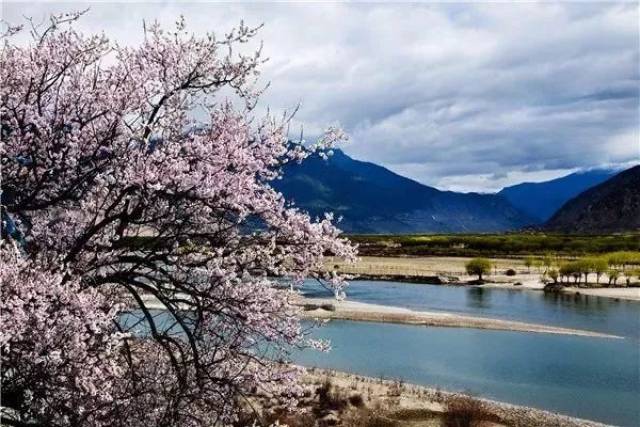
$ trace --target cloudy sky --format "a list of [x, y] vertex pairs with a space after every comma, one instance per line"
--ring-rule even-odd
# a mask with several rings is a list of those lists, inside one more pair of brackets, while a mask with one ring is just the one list
[[[301, 106], [295, 120], [303, 124], [308, 137], [330, 124], [340, 123], [352, 138], [344, 151], [358, 159], [375, 162], [426, 184], [445, 189], [469, 191], [492, 191], [516, 182], [546, 180], [575, 170], [606, 166], [626, 166], [640, 161], [640, 49], [638, 3], [419, 3], [259, 3], [161, 2], [131, 3], [95, 2], [78, 26], [85, 32], [101, 31], [122, 43], [137, 43], [141, 39], [142, 20], [172, 24], [181, 13], [194, 32], [226, 32], [242, 19], [249, 25], [265, 25], [258, 38], [264, 42], [264, 54], [271, 59], [264, 65], [262, 79], [272, 83], [261, 105], [277, 111]], [[83, 9], [86, 5], [75, 3], [2, 3], [3, 19], [16, 24], [24, 14], [39, 19], [49, 13]]]

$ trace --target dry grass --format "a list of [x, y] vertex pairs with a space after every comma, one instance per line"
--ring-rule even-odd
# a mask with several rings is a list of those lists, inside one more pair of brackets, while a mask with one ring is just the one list
[[[387, 257], [363, 256], [354, 264], [343, 263], [332, 258], [327, 262], [327, 266], [336, 267], [344, 273], [392, 276], [413, 276], [417, 277], [438, 276], [450, 276], [462, 278], [467, 278], [465, 264], [471, 258], [459, 257]], [[504, 272], [508, 269], [513, 269], [520, 274], [528, 273], [521, 259], [514, 259], [494, 258], [490, 260], [495, 264], [498, 271], [498, 276], [505, 276]], [[491, 274], [495, 273], [492, 268]]]

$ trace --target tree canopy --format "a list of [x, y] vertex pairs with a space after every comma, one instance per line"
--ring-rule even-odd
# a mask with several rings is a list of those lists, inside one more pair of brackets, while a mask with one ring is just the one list
[[[260, 93], [255, 81], [262, 60], [259, 49], [251, 54], [238, 53], [237, 46], [251, 41], [257, 31], [242, 25], [223, 37], [190, 35], [181, 19], [170, 32], [155, 24], [146, 27], [142, 44], [125, 48], [101, 36], [84, 36], [72, 28], [78, 14], [52, 17], [49, 27], [32, 27], [33, 38], [27, 45], [15, 43], [12, 36], [21, 28], [9, 27], [1, 51], [2, 211], [1, 282], [2, 405], [2, 425], [58, 426], [221, 425], [231, 423], [245, 399], [261, 388], [284, 400], [295, 399], [299, 390], [295, 382], [297, 369], [286, 363], [289, 348], [319, 344], [307, 339], [290, 292], [282, 289], [278, 279], [299, 285], [307, 278], [319, 279], [341, 296], [342, 278], [323, 268], [326, 254], [353, 260], [355, 250], [332, 223], [331, 216], [316, 220], [291, 206], [270, 185], [286, 163], [302, 161], [312, 152], [326, 150], [344, 137], [338, 129], [329, 129], [315, 145], [289, 141], [287, 134], [288, 118], [254, 117], [253, 109]], [[143, 338], [118, 320], [124, 309], [146, 332]], [[197, 108], [207, 119], [197, 124], [192, 116]], [[221, 89], [235, 98], [220, 100]]]
[[488, 273], [491, 271], [492, 265], [491, 260], [484, 258], [474, 258], [466, 263], [465, 266], [467, 274], [472, 275], [478, 275], [478, 280], [483, 280], [483, 275]]

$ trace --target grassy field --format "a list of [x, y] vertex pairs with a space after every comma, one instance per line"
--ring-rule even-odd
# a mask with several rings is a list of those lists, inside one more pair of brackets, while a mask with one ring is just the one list
[[353, 235], [347, 236], [354, 242], [360, 244], [360, 255], [379, 256], [483, 256], [487, 257], [502, 256], [516, 256], [553, 254], [567, 256], [591, 255], [619, 251], [640, 251], [640, 234], [600, 235], [568, 235], [552, 234], [510, 233], [508, 234], [462, 234], [440, 235]]

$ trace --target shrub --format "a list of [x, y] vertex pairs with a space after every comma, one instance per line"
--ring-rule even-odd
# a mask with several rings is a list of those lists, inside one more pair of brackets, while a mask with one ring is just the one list
[[500, 422], [500, 418], [486, 408], [483, 402], [469, 397], [460, 396], [450, 398], [447, 404], [447, 411], [444, 415], [443, 424], [446, 427], [470, 427], [482, 421], [496, 423]]
[[335, 311], [335, 309], [336, 309], [334, 304], [326, 303], [327, 304], [323, 304], [320, 306], [323, 310], [330, 311]]
[[355, 407], [359, 408], [364, 406], [364, 400], [361, 394], [353, 394], [355, 395], [351, 395], [348, 399], [350, 404]]
[[395, 420], [404, 421], [421, 421], [430, 420], [436, 418], [437, 416], [432, 410], [423, 408], [403, 408], [390, 413], [389, 417]]
[[514, 276], [516, 275], [516, 271], [515, 270], [510, 268], [511, 269], [507, 269], [505, 273], [507, 277], [508, 276]]
[[316, 391], [317, 396], [318, 394], [319, 409], [324, 410], [337, 410], [339, 411], [343, 409], [347, 406], [347, 400], [339, 389], [334, 388], [329, 378], [328, 377]]

